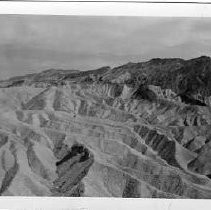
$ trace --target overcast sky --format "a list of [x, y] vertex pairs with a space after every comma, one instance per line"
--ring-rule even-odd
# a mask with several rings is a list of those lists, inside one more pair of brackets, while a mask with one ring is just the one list
[[39, 72], [50, 68], [71, 69], [76, 69], [83, 70], [94, 69], [103, 66], [117, 66], [129, 62], [136, 62], [148, 60], [157, 57], [178, 57], [187, 59], [203, 55], [211, 55], [211, 18], [174, 18], [112, 17], [60, 16], [0, 15], [0, 80], [12, 76], [35, 72]]

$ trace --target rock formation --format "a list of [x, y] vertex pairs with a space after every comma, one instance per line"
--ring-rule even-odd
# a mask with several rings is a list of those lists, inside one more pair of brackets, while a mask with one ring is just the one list
[[211, 198], [211, 74], [211, 61], [209, 57], [202, 56], [191, 60], [173, 59], [153, 59], [147, 62], [137, 63], [129, 63], [115, 68], [105, 67], [95, 70], [83, 72], [76, 70], [58, 70], [52, 69], [39, 73], [16, 77], [0, 82], [0, 192], [1, 196], [69, 196], [126, 197], [171, 198]]

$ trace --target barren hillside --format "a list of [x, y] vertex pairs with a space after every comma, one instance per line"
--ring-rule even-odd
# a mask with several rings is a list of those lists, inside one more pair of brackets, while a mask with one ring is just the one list
[[129, 63], [115, 68], [105, 67], [84, 72], [76, 70], [60, 70], [50, 69], [40, 73], [16, 77], [0, 82], [0, 195], [5, 196], [59, 196], [136, 197], [177, 198], [211, 198], [211, 61], [209, 57], [202, 56], [198, 58], [189, 60], [175, 59], [153, 59], [147, 62], [137, 63]]

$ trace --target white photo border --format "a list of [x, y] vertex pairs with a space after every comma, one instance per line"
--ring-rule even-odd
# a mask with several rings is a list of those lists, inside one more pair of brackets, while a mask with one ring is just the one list
[[[206, 18], [211, 17], [211, 4], [172, 3], [128, 3], [118, 2], [119, 3], [111, 2], [34, 2], [0, 1], [0, 17], [4, 14], [15, 15], [13, 14], [36, 15], [61, 15], [106, 16], [130, 16], [175, 17], [199, 17]], [[54, 197], [0, 197], [0, 210], [10, 209], [11, 210], [130, 210], [198, 210], [211, 210], [211, 200], [204, 200], [200, 199], [196, 200], [192, 199], [151, 199], [137, 198], [133, 199], [111, 198], [74, 198], [60, 197], [62, 198]]]

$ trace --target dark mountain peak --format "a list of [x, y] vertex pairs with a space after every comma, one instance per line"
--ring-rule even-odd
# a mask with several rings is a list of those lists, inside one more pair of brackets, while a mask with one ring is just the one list
[[202, 55], [202, 56], [195, 58], [189, 60], [191, 61], [198, 60], [209, 61], [210, 59], [210, 57], [208, 56]]
[[183, 63], [185, 61], [183, 59], [179, 58], [154, 58], [150, 60], [146, 63], [155, 64], [155, 65], [158, 64], [163, 64], [179, 62]]
[[182, 66], [185, 62], [186, 61], [180, 58], [154, 58], [148, 61], [133, 63], [135, 62], [129, 62], [123, 65], [119, 66], [113, 68], [113, 72], [118, 72], [126, 70], [132, 71], [135, 70], [141, 70], [151, 68], [149, 69], [154, 69], [162, 68], [162, 66], [167, 66], [162, 69], [165, 69], [167, 67], [167, 68], [171, 66], [176, 66], [174, 67]]
[[210, 64], [211, 60], [211, 58], [207, 56], [202, 56], [188, 60], [186, 60], [186, 63], [190, 65], [203, 65]]

